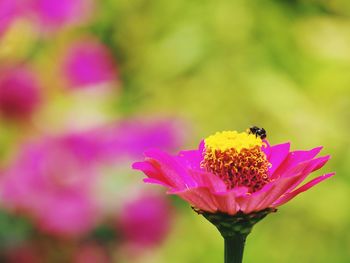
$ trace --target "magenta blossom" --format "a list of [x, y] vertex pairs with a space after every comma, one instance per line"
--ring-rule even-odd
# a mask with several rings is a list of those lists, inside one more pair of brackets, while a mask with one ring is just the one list
[[57, 1], [51, 0], [24, 0], [23, 12], [28, 13], [37, 21], [40, 27], [46, 29], [50, 30], [59, 28], [65, 26], [79, 23], [87, 17], [91, 10], [92, 0], [61, 0]]
[[173, 120], [170, 121], [165, 119], [155, 120], [150, 121], [134, 118], [135, 119], [125, 120], [118, 123], [102, 129], [97, 129], [95, 132], [95, 136], [99, 137], [105, 154], [113, 158], [117, 156], [128, 157], [131, 159], [142, 157], [143, 152], [147, 149], [157, 145], [163, 149], [175, 149], [179, 147], [184, 139], [181, 131], [185, 129], [181, 122]]
[[180, 122], [166, 119], [152, 120], [142, 120], [138, 118], [124, 120], [88, 130], [83, 132], [78, 132], [69, 134], [60, 138], [61, 143], [70, 149], [76, 155], [88, 162], [92, 162], [97, 160], [104, 161], [109, 160], [114, 162], [123, 159], [132, 159], [141, 157], [143, 152], [150, 147], [158, 147], [165, 150], [177, 149], [181, 144], [183, 140], [180, 128], [184, 129]]
[[154, 194], [143, 194], [135, 200], [131, 200], [125, 204], [119, 216], [118, 226], [123, 234], [123, 237], [128, 244], [135, 247], [140, 246], [142, 247], [158, 245], [162, 241], [169, 232], [171, 224], [172, 213], [170, 204], [169, 204], [167, 199], [162, 196]]
[[2, 199], [7, 207], [25, 212], [30, 215], [44, 231], [60, 235], [77, 235], [89, 230], [98, 218], [98, 213], [97, 206], [91, 196], [91, 189], [96, 175], [87, 162], [79, 158], [74, 154], [58, 140], [47, 138], [37, 143], [29, 144], [22, 148], [21, 154], [11, 167], [5, 170], [3, 176], [1, 183], [1, 188]]
[[18, 66], [5, 68], [0, 69], [0, 112], [5, 118], [25, 119], [31, 116], [38, 107], [40, 103], [40, 87], [36, 76], [31, 70], [24, 66]]
[[88, 39], [73, 44], [69, 49], [64, 57], [63, 66], [63, 72], [71, 88], [84, 88], [113, 81], [117, 79], [117, 67], [112, 55], [107, 47], [95, 40]]
[[17, 13], [17, 1], [15, 0], [1, 0], [0, 3], [0, 38], [2, 34], [3, 34], [13, 21], [14, 20]]
[[146, 161], [134, 163], [133, 168], [143, 171], [148, 177], [144, 182], [159, 184], [169, 188], [169, 193], [177, 195], [187, 201], [199, 212], [218, 213], [233, 215], [240, 213], [248, 214], [270, 208], [275, 208], [284, 204], [296, 196], [335, 174], [333, 173], [323, 175], [314, 179], [303, 185], [299, 186], [311, 172], [319, 169], [329, 160], [330, 156], [316, 157], [322, 147], [318, 147], [308, 151], [290, 151], [290, 144], [288, 143], [270, 146], [267, 141], [263, 141], [257, 136], [247, 133], [229, 132], [218, 133], [205, 139], [200, 145], [198, 150], [181, 151], [176, 157], [159, 150], [149, 150], [145, 153]]
[[[122, 161], [125, 156], [139, 156], [144, 149], [141, 145], [121, 144], [120, 137], [129, 142], [133, 140], [138, 141], [142, 138], [149, 138], [148, 145], [168, 150], [174, 146], [174, 142], [178, 141], [176, 131], [170, 122], [163, 121], [150, 124], [137, 122], [133, 130], [128, 123], [125, 127], [122, 123], [101, 128], [54, 137], [42, 138], [35, 142], [23, 146], [20, 153], [10, 166], [2, 171], [0, 183], [0, 192], [2, 204], [10, 209], [25, 213], [30, 216], [41, 229], [49, 233], [64, 236], [75, 236], [83, 234], [92, 229], [109, 211], [103, 211], [104, 204], [99, 202], [96, 197], [96, 186], [98, 181], [107, 176], [113, 176], [104, 172], [112, 167], [118, 167], [123, 165]], [[158, 129], [163, 129], [164, 135], [154, 131]], [[111, 146], [118, 148], [112, 151]], [[114, 174], [119, 177], [124, 175]], [[130, 132], [125, 133], [126, 129]]]

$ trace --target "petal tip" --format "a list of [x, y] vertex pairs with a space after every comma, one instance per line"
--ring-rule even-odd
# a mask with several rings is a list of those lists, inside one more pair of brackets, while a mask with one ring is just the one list
[[131, 166], [132, 169], [137, 170], [141, 170], [142, 166], [142, 164], [145, 162], [134, 162]]

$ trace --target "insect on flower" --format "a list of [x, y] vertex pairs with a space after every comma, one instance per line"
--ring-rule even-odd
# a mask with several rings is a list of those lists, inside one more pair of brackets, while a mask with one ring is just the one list
[[260, 128], [256, 126], [253, 126], [249, 128], [248, 131], [249, 134], [254, 134], [257, 138], [258, 136], [262, 139], [265, 139], [267, 135], [266, 132], [267, 131], [263, 128]]

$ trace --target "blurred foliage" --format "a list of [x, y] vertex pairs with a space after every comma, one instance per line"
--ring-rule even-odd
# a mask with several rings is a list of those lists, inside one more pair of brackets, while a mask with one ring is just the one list
[[[338, 262], [350, 262], [350, 212], [346, 205], [350, 195], [350, 138], [348, 134], [350, 129], [350, 9], [350, 2], [345, 0], [279, 0], [193, 1], [103, 0], [98, 4], [92, 24], [73, 29], [49, 40], [37, 43], [29, 35], [24, 45], [29, 47], [30, 59], [39, 66], [51, 64], [60, 46], [82, 34], [95, 34], [111, 49], [119, 66], [122, 91], [113, 100], [113, 106], [107, 110], [115, 116], [169, 114], [185, 118], [195, 131], [187, 147], [195, 147], [199, 139], [218, 130], [229, 129], [244, 130], [252, 124], [265, 127], [271, 144], [290, 140], [294, 149], [325, 145], [324, 153], [331, 154], [333, 160], [322, 171], [337, 171], [337, 176], [281, 208], [278, 213], [270, 215], [258, 225], [248, 239], [244, 262]], [[180, 211], [175, 228], [163, 247], [151, 251], [139, 262], [148, 263], [164, 262], [209, 263], [222, 261], [222, 240], [214, 227], [191, 211], [183, 202], [176, 201]], [[9, 127], [2, 136], [2, 141], [10, 142], [14, 129]]]
[[19, 217], [15, 215], [11, 215], [7, 214], [2, 211], [0, 214], [0, 252], [4, 249], [15, 245], [22, 242], [23, 243], [30, 235], [33, 229], [30, 224], [25, 218]]

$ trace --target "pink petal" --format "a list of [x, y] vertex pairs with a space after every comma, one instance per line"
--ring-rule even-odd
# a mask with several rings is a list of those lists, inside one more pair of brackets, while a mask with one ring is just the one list
[[193, 150], [183, 151], [179, 152], [178, 156], [177, 157], [179, 162], [184, 166], [190, 169], [191, 169], [201, 170], [202, 169], [200, 165], [202, 160], [203, 160], [204, 142], [204, 140], [202, 140], [199, 145], [198, 148], [198, 150]]
[[296, 196], [301, 193], [306, 191], [315, 185], [323, 181], [324, 180], [329, 178], [336, 174], [334, 173], [330, 173], [318, 177], [310, 181], [292, 192], [286, 194], [279, 199], [275, 202], [273, 204], [274, 207], [277, 207], [284, 204], [289, 201]]
[[290, 171], [283, 177], [287, 177], [293, 174], [297, 174], [301, 173], [304, 175], [300, 177], [300, 178], [295, 184], [291, 185], [289, 189], [286, 191], [288, 192], [292, 190], [296, 187], [312, 172], [319, 169], [325, 165], [330, 158], [329, 154], [328, 156], [321, 157], [308, 161], [301, 163], [294, 168]]
[[199, 146], [198, 145], [198, 150], [199, 152], [203, 152], [205, 148], [205, 144], [204, 140], [201, 140]]
[[142, 180], [146, 183], [152, 184], [156, 184], [166, 187], [170, 188], [171, 187], [167, 184], [161, 181], [155, 179], [149, 178], [145, 178]]
[[270, 169], [269, 170], [270, 178], [275, 178], [273, 174], [281, 164], [287, 157], [289, 153], [290, 149], [290, 143], [285, 143], [281, 144], [275, 145], [271, 147], [263, 148], [267, 157], [267, 158], [272, 165]]
[[156, 179], [165, 183], [177, 189], [182, 189], [196, 186], [196, 182], [194, 180], [182, 166], [177, 162], [175, 158], [159, 150], [153, 149], [155, 150], [150, 150], [145, 153], [146, 157], [151, 158], [142, 163], [147, 163], [150, 165], [143, 165], [143, 166], [139, 163], [135, 163], [133, 166], [134, 169], [139, 169], [143, 171], [143, 168], [146, 168], [145, 172], [147, 176]]
[[[245, 209], [244, 211], [248, 213], [255, 210], [256, 211], [261, 210], [270, 206], [274, 202], [282, 195], [294, 189], [298, 185], [313, 171], [323, 166], [328, 160], [330, 156], [325, 156], [306, 162], [299, 164], [296, 169], [293, 169], [293, 172], [272, 182], [266, 186], [261, 190], [253, 194], [249, 198], [252, 200], [249, 200], [245, 203], [242, 204], [241, 210]], [[272, 187], [267, 187], [272, 184]], [[267, 189], [265, 192], [265, 187]]]
[[295, 184], [303, 175], [301, 171], [300, 174], [288, 177], [283, 177], [276, 180], [264, 186], [261, 190], [250, 195], [248, 195], [238, 199], [241, 209], [244, 213], [249, 213], [253, 211], [258, 211], [264, 209], [268, 207], [289, 189], [291, 185]]
[[208, 172], [195, 170], [190, 170], [188, 171], [193, 178], [196, 182], [198, 186], [202, 186], [207, 188], [212, 192], [226, 192], [227, 188], [226, 184], [219, 177], [214, 175], [214, 174]]
[[218, 205], [218, 210], [225, 213], [232, 215], [236, 214], [239, 210], [239, 206], [237, 201], [236, 200], [237, 197], [247, 193], [248, 192], [248, 188], [244, 187], [239, 187], [225, 192], [219, 193], [215, 193], [213, 194], [215, 198]]
[[310, 160], [313, 158], [321, 151], [322, 147], [318, 147], [307, 151], [294, 151], [289, 153], [287, 157], [275, 172], [273, 176], [275, 178], [279, 177], [280, 176], [284, 176], [285, 172], [295, 166], [302, 162]]
[[197, 150], [189, 150], [187, 151], [181, 151], [177, 157], [178, 162], [184, 166], [190, 169], [193, 169], [200, 170], [201, 168], [200, 164], [203, 159], [203, 157], [202, 152], [200, 152]]
[[263, 198], [262, 199], [260, 203], [256, 208], [256, 210], [262, 210], [268, 207], [289, 189], [290, 185], [295, 183], [295, 182], [299, 180], [299, 176], [294, 176], [296, 177], [282, 178], [277, 180], [271, 189], [268, 190], [268, 194]]
[[132, 165], [132, 168], [143, 172], [150, 178], [145, 178], [144, 181], [150, 183], [162, 184], [168, 186], [166, 187], [171, 187], [172, 185], [171, 181], [168, 180], [159, 169], [158, 167], [159, 166], [154, 163], [148, 160], [148, 161], [141, 162], [137, 162]]
[[171, 194], [175, 194], [179, 196], [188, 202], [194, 207], [201, 210], [214, 213], [215, 212], [217, 212], [218, 208], [218, 204], [217, 202], [208, 188], [202, 187], [196, 187], [198, 188], [185, 189], [187, 190], [179, 191], [170, 191], [167, 193]]
[[250, 193], [248, 193], [245, 195], [237, 198], [237, 202], [239, 203], [240, 209], [242, 211], [246, 213], [248, 213], [252, 211], [257, 210], [256, 208], [263, 199], [269, 194], [269, 190], [273, 187], [273, 184], [267, 184], [259, 191], [252, 194]]

